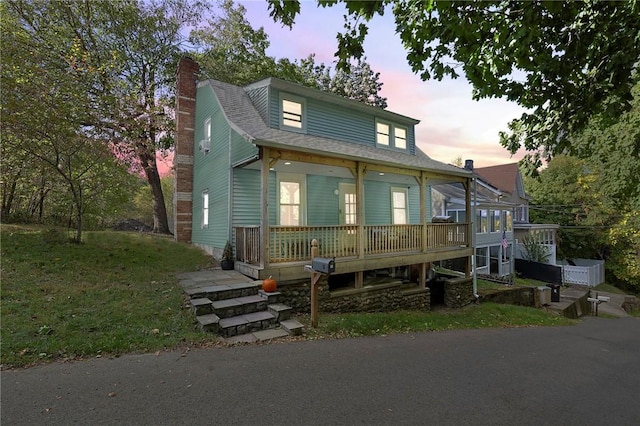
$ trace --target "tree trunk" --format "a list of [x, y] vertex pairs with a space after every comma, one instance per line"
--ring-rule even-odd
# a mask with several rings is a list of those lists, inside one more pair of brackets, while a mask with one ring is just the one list
[[168, 224], [167, 212], [166, 211], [165, 202], [155, 156], [155, 151], [152, 156], [146, 149], [140, 149], [138, 152], [148, 182], [150, 186], [153, 202], [154, 221], [153, 228], [153, 233], [172, 234]]
[[[13, 179], [13, 180], [9, 186], [6, 181], [2, 181], [2, 216], [6, 221], [10, 215], [13, 202], [15, 195], [17, 184], [17, 177]], [[8, 185], [9, 189], [6, 189]]]

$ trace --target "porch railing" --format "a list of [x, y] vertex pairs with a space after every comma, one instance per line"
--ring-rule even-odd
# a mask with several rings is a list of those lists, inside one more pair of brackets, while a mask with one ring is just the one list
[[[357, 242], [357, 225], [335, 225], [333, 226], [305, 226], [301, 227], [269, 226], [269, 263], [292, 262], [310, 260], [310, 246], [313, 239], [318, 240], [319, 257], [353, 257], [358, 255]], [[419, 252], [423, 250], [422, 225], [364, 225], [364, 255], [394, 254], [406, 252]], [[466, 247], [469, 243], [469, 223], [439, 223], [437, 224], [426, 224], [427, 230], [426, 250], [447, 248]], [[236, 258], [240, 261], [253, 264], [260, 264], [260, 226], [250, 226], [248, 227], [236, 227]]]

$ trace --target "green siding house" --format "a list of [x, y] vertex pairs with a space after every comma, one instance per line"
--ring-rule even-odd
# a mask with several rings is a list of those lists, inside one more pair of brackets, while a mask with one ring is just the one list
[[352, 274], [354, 289], [363, 288], [368, 271], [412, 266], [419, 274], [419, 285], [424, 286], [429, 263], [458, 257], [466, 260], [466, 278], [470, 277], [472, 249], [470, 234], [471, 216], [456, 223], [432, 223], [432, 185], [457, 182], [462, 187], [466, 211], [470, 212], [472, 172], [432, 160], [415, 145], [415, 128], [418, 120], [279, 79], [270, 78], [242, 87], [213, 80], [197, 81], [197, 64], [184, 57], [179, 66], [177, 88], [175, 177], [176, 240], [194, 243], [218, 258], [226, 242], [230, 241], [234, 248], [236, 270], [256, 279], [272, 276], [279, 281], [308, 279], [310, 275], [304, 266], [311, 263], [312, 243], [317, 246], [317, 257], [335, 258], [336, 274]]

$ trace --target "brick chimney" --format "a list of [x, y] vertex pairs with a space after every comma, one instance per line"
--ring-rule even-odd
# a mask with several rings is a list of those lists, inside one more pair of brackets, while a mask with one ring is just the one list
[[188, 57], [182, 57], [179, 61], [176, 80], [175, 140], [174, 169], [175, 173], [173, 206], [175, 223], [174, 234], [174, 239], [179, 242], [185, 242], [190, 243], [192, 233], [193, 177], [194, 141], [196, 94], [196, 79], [199, 68], [197, 63]]

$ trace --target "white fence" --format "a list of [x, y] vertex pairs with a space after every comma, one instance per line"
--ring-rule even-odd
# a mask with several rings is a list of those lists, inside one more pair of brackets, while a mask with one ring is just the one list
[[604, 260], [574, 259], [572, 260], [575, 265], [569, 265], [565, 260], [558, 264], [561, 265], [563, 270], [563, 284], [574, 284], [590, 286], [596, 286], [605, 282], [605, 273]]

